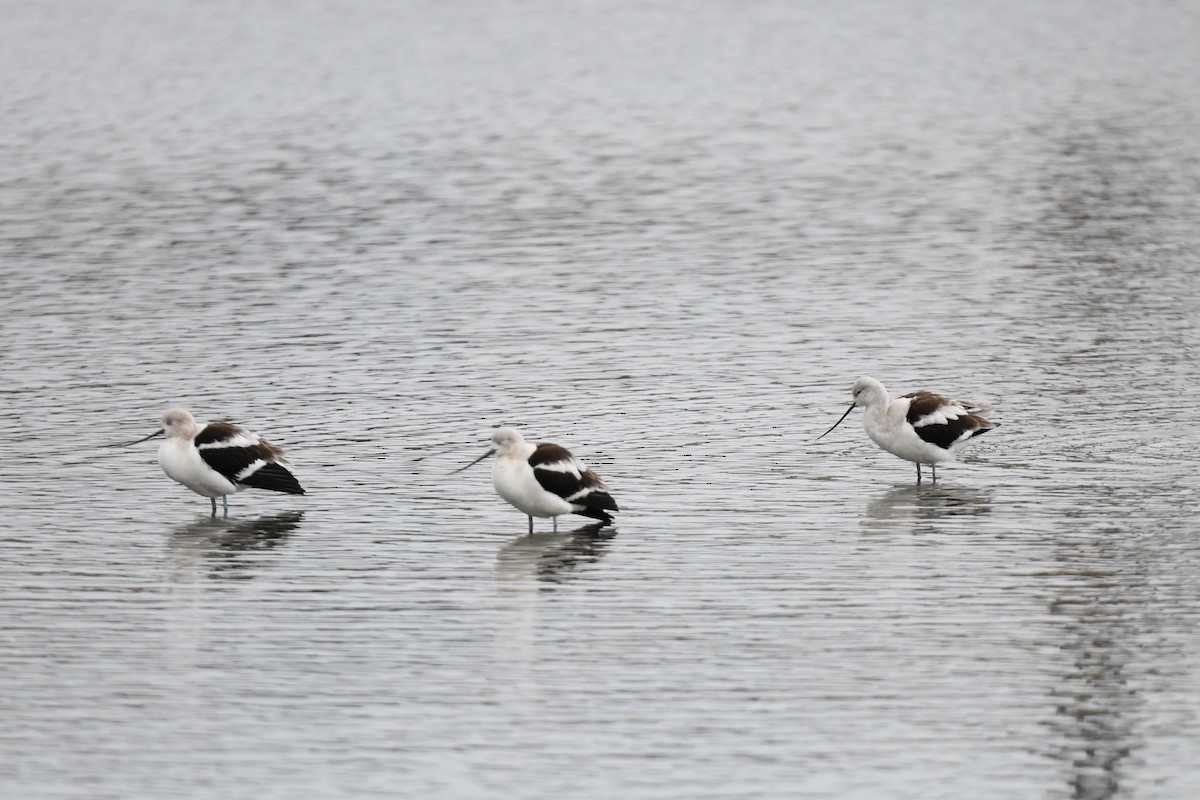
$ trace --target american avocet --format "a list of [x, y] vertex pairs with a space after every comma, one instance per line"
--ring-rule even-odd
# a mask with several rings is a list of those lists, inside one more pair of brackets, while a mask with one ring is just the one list
[[931, 392], [919, 391], [891, 400], [886, 388], [877, 380], [865, 376], [858, 379], [852, 387], [853, 402], [839, 420], [818, 439], [832, 431], [858, 406], [865, 407], [864, 426], [869, 437], [881, 448], [901, 458], [915, 463], [917, 467], [917, 483], [921, 482], [921, 464], [930, 465], [936, 483], [936, 464], [953, 460], [972, 439], [999, 425], [983, 416], [992, 409], [985, 404], [954, 400]]
[[528, 444], [517, 429], [502, 426], [491, 434], [492, 448], [479, 458], [454, 472], [460, 472], [494, 454], [498, 456], [492, 474], [494, 490], [505, 500], [528, 516], [530, 536], [533, 532], [533, 517], [552, 517], [557, 532], [557, 516], [572, 513], [600, 520], [605, 525], [614, 520], [608, 511], [618, 511], [618, 506], [600, 477], [581, 463], [566, 448], [550, 443]]
[[228, 422], [215, 422], [199, 425], [189, 412], [181, 408], [172, 408], [163, 415], [161, 429], [130, 444], [135, 444], [165, 434], [167, 438], [158, 449], [158, 462], [167, 476], [199, 494], [211, 498], [212, 514], [216, 516], [216, 497], [223, 500], [224, 514], [228, 514], [227, 495], [252, 487], [293, 494], [305, 494], [303, 488], [283, 464], [287, 463], [283, 450], [248, 430]]

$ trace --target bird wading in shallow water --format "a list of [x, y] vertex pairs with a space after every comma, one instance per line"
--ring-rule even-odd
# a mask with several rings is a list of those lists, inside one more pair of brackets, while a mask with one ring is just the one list
[[200, 495], [210, 498], [213, 516], [216, 516], [216, 498], [222, 498], [224, 513], [228, 515], [228, 495], [251, 487], [292, 494], [305, 494], [304, 490], [287, 468], [283, 450], [248, 430], [229, 422], [212, 422], [199, 425], [187, 410], [173, 407], [164, 414], [161, 429], [130, 444], [136, 444], [165, 434], [167, 438], [158, 449], [158, 461], [166, 475]]
[[618, 506], [600, 477], [577, 460], [566, 448], [550, 443], [533, 444], [526, 442], [519, 431], [510, 427], [496, 428], [491, 435], [492, 448], [481, 457], [454, 472], [460, 472], [492, 455], [497, 456], [492, 472], [493, 486], [499, 496], [529, 517], [529, 535], [533, 534], [533, 517], [553, 517], [556, 532], [558, 515], [573, 513], [599, 520], [604, 524], [609, 524], [614, 520], [610, 512], [618, 511]]
[[936, 464], [953, 460], [974, 438], [998, 426], [984, 416], [991, 408], [985, 404], [960, 401], [927, 391], [914, 392], [891, 400], [886, 388], [877, 380], [865, 376], [858, 379], [852, 387], [853, 402], [840, 419], [818, 439], [830, 433], [857, 407], [864, 407], [864, 427], [868, 435], [879, 447], [901, 458], [915, 463], [917, 467], [917, 484], [922, 483], [921, 464], [929, 465], [936, 483]]

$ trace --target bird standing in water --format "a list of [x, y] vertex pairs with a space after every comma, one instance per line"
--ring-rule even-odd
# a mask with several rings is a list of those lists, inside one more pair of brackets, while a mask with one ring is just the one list
[[817, 439], [829, 434], [858, 406], [864, 407], [864, 427], [869, 437], [881, 448], [901, 458], [915, 463], [917, 467], [917, 484], [921, 483], [921, 464], [931, 466], [932, 480], [936, 483], [936, 465], [954, 459], [974, 439], [999, 425], [983, 416], [992, 409], [985, 404], [960, 401], [927, 391], [914, 392], [891, 400], [886, 388], [877, 380], [865, 376], [858, 379], [852, 387], [853, 402], [838, 421]]
[[211, 422], [199, 425], [187, 410], [173, 407], [164, 414], [161, 429], [130, 444], [134, 444], [163, 435], [167, 437], [158, 449], [158, 461], [166, 475], [200, 495], [210, 498], [213, 516], [216, 516], [216, 498], [222, 498], [224, 514], [228, 515], [228, 495], [250, 487], [292, 494], [305, 494], [304, 490], [285, 465], [287, 461], [283, 450], [252, 432], [229, 422]]
[[529, 535], [533, 534], [533, 517], [552, 517], [557, 532], [557, 516], [572, 513], [600, 520], [605, 525], [614, 521], [609, 511], [616, 512], [618, 507], [601, 478], [576, 459], [566, 448], [550, 443], [533, 444], [526, 442], [519, 431], [510, 427], [496, 428], [490, 437], [493, 447], [481, 457], [454, 472], [460, 472], [492, 455], [497, 456], [492, 473], [494, 490], [505, 500], [529, 517]]

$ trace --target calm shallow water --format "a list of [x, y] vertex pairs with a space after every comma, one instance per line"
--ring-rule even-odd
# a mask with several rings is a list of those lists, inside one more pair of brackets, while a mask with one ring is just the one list
[[[1200, 13], [1187, 4], [660, 3], [332, 4], [45, 4], [9, 9], [0, 40], [0, 448], [0, 795], [26, 798], [437, 797], [1191, 798], [1200, 782], [1200, 549], [1195, 425], [1200, 279]], [[162, 477], [152, 447], [102, 448], [152, 431], [166, 406], [183, 403], [200, 417], [237, 419], [287, 447], [309, 495], [238, 494], [228, 520], [207, 519], [208, 503]], [[569, 446], [608, 479], [624, 511], [615, 528], [523, 535], [525, 519], [492, 495], [486, 467], [448, 475], [483, 451], [490, 426], [503, 422]], [[993, 403], [1000, 426], [933, 486], [914, 487], [912, 466], [877, 451], [854, 418], [818, 443], [862, 373], [903, 391], [927, 387]]]

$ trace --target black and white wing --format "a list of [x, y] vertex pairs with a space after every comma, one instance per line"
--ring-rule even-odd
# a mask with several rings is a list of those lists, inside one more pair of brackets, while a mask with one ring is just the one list
[[213, 469], [231, 481], [246, 486], [293, 494], [306, 493], [296, 479], [281, 462], [286, 461], [282, 450], [252, 432], [227, 422], [212, 422], [204, 426], [196, 436], [194, 441], [202, 459]]
[[913, 427], [919, 437], [926, 442], [948, 450], [955, 444], [985, 433], [998, 425], [982, 416], [991, 409], [983, 404], [964, 403], [930, 392], [922, 391], [903, 395], [911, 401], [907, 413], [907, 420]]
[[617, 511], [618, 507], [601, 478], [573, 457], [567, 449], [551, 443], [539, 443], [528, 461], [540, 486], [547, 491], [562, 498], [571, 504], [574, 513], [611, 523], [613, 519], [609, 511]]

